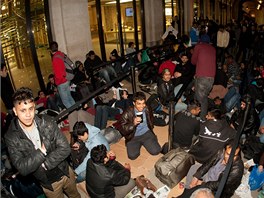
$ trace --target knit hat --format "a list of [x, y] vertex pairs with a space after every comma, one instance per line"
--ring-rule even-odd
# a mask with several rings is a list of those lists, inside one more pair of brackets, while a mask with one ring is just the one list
[[116, 49], [114, 49], [110, 54], [113, 56], [117, 57], [118, 55], [118, 53]]
[[200, 42], [209, 43], [210, 43], [210, 38], [207, 34], [203, 34], [202, 36], [201, 34], [200, 41]]

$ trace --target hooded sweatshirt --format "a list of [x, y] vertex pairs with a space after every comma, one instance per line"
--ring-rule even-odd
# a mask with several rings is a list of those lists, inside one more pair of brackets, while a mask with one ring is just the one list
[[190, 153], [194, 155], [196, 161], [203, 164], [205, 162], [215, 155], [218, 151], [219, 149], [223, 149], [226, 144], [229, 140], [234, 138], [236, 131], [230, 127], [226, 121], [224, 120], [219, 120], [213, 119], [215, 120], [207, 120], [205, 123], [201, 124], [199, 135], [198, 142], [196, 142], [189, 152]]
[[85, 123], [86, 128], [88, 129], [88, 133], [89, 135], [87, 141], [84, 142], [86, 147], [88, 148], [88, 152], [87, 155], [83, 161], [75, 170], [75, 171], [77, 175], [84, 171], [86, 171], [86, 167], [88, 159], [90, 159], [90, 152], [92, 149], [94, 147], [98, 145], [104, 144], [109, 152], [110, 147], [105, 137], [100, 133], [100, 129], [93, 126], [87, 123]]

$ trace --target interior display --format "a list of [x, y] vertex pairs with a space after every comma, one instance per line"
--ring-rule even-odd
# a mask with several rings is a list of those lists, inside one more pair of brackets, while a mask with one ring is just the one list
[[133, 15], [133, 8], [126, 8], [125, 11], [126, 11], [125, 14], [126, 12], [126, 17], [132, 17]]

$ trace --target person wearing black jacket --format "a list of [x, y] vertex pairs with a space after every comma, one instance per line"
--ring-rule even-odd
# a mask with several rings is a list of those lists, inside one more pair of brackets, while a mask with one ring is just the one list
[[162, 80], [160, 84], [157, 89], [157, 93], [160, 101], [162, 105], [167, 106], [170, 104], [168, 103], [174, 99], [174, 86], [172, 81], [171, 80], [171, 74], [169, 69], [164, 69], [162, 72]]
[[1, 63], [0, 78], [1, 76], [1, 98], [8, 112], [8, 113], [12, 113], [13, 104], [12, 103], [12, 95], [14, 94], [14, 90], [8, 73], [7, 70], [6, 64], [5, 63]]
[[[185, 189], [182, 195], [177, 198], [189, 198], [193, 192], [199, 188], [209, 188], [214, 193], [216, 193], [225, 170], [232, 149], [232, 145], [233, 141], [230, 141], [224, 149], [220, 149], [213, 157], [202, 165], [193, 176], [193, 179], [190, 185], [191, 189]], [[235, 155], [233, 161], [225, 186], [221, 195], [221, 198], [231, 198], [234, 193], [240, 184], [243, 175], [244, 169], [243, 161], [242, 161], [240, 153], [240, 148], [238, 147], [235, 152]]]
[[246, 107], [249, 106], [248, 108], [249, 108], [248, 114], [246, 118], [245, 124], [243, 130], [243, 134], [245, 134], [248, 138], [248, 136], [253, 135], [255, 136], [257, 133], [260, 125], [260, 121], [257, 114], [255, 110], [252, 106], [252, 99], [250, 95], [247, 94], [243, 96], [241, 100], [241, 104], [240, 108], [236, 111], [234, 113], [231, 118], [230, 123], [231, 127], [232, 127], [237, 130], [242, 124], [243, 122], [246, 110]]
[[95, 147], [91, 150], [91, 158], [87, 161], [86, 176], [86, 188], [91, 198], [123, 198], [135, 185], [135, 181], [131, 177], [130, 166], [127, 162], [123, 167], [119, 162], [115, 160], [116, 157], [113, 151], [107, 152], [106, 148], [103, 144]]
[[35, 115], [35, 105], [32, 91], [28, 88], [22, 87], [15, 92], [13, 96], [14, 112], [17, 117], [13, 119], [8, 131], [5, 136], [5, 140], [12, 163], [21, 175], [24, 176], [32, 174], [40, 183], [47, 198], [63, 197], [65, 192], [70, 198], [80, 198], [80, 195], [77, 190], [73, 171], [69, 166], [66, 160], [70, 153], [70, 147], [66, 137], [62, 134], [57, 125], [56, 122], [46, 115], [41, 116]]

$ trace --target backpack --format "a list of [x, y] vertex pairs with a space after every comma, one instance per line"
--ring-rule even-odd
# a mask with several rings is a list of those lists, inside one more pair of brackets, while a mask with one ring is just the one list
[[155, 164], [155, 174], [158, 179], [163, 183], [170, 187], [171, 188], [175, 187], [187, 174], [190, 168], [195, 162], [194, 158], [192, 155], [180, 148], [178, 148], [170, 151], [159, 159]]
[[146, 104], [147, 106], [152, 107], [150, 108], [154, 111], [152, 112], [155, 113], [161, 110], [162, 105], [161, 104], [159, 98], [157, 94], [153, 94], [147, 99]]
[[65, 62], [64, 63], [66, 72], [66, 78], [69, 82], [70, 81], [74, 78], [74, 73], [75, 73], [74, 71], [76, 67], [72, 60], [65, 54], [64, 53], [64, 57], [63, 57], [59, 55], [57, 55], [53, 56], [61, 59]]
[[156, 126], [166, 126], [169, 122], [169, 114], [165, 113], [167, 112], [161, 111], [157, 111], [159, 112], [153, 113], [153, 119], [154, 117], [153, 122], [153, 124]]

